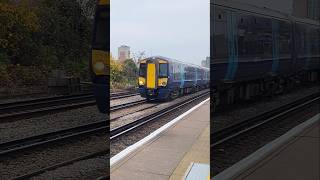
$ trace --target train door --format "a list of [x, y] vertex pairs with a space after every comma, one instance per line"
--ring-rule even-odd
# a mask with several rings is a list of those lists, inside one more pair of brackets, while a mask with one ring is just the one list
[[147, 88], [150, 89], [155, 89], [156, 87], [156, 64], [154, 63], [148, 63], [147, 66]]

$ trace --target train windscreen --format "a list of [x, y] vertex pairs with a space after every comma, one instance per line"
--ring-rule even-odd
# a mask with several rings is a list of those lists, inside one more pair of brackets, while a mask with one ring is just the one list
[[163, 63], [159, 64], [159, 77], [167, 77], [168, 75], [168, 64], [161, 64]]
[[96, 16], [94, 31], [93, 46], [94, 49], [108, 50], [110, 45], [109, 44], [110, 35], [110, 30], [109, 26], [110, 20], [108, 9], [107, 7], [99, 7], [97, 11]]
[[140, 64], [139, 72], [139, 76], [144, 77], [146, 76], [146, 67], [147, 67], [145, 63], [141, 63], [143, 64]]

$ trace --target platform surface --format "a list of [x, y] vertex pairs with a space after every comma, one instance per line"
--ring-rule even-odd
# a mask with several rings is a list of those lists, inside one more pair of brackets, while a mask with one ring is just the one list
[[209, 137], [210, 133], [210, 101], [208, 101], [201, 106], [193, 111], [167, 130], [159, 135], [159, 136], [146, 144], [116, 164], [111, 169], [111, 180], [140, 180], [144, 179], [159, 180], [181, 180], [185, 175], [189, 167], [193, 163], [198, 163], [209, 164], [210, 156], [210, 141]]
[[320, 122], [319, 120], [311, 126], [306, 129], [301, 133], [295, 136], [289, 141], [268, 156], [257, 164], [253, 166], [234, 179], [239, 180], [281, 180], [320, 180]]

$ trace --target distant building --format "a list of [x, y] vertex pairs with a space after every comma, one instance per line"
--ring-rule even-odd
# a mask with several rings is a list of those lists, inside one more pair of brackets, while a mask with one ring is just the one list
[[126, 59], [130, 59], [130, 47], [125, 45], [121, 45], [123, 46], [118, 47], [118, 59], [121, 61], [125, 61]]
[[206, 59], [201, 61], [201, 66], [205, 67], [210, 68], [210, 57], [206, 57]]

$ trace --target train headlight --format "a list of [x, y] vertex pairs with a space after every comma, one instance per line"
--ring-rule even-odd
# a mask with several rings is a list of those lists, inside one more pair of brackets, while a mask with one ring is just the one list
[[104, 71], [105, 66], [104, 63], [100, 62], [96, 62], [94, 65], [94, 71], [96, 72], [100, 72]]
[[163, 87], [167, 86], [167, 83], [168, 79], [166, 78], [160, 78], [158, 81], [158, 85]]
[[141, 77], [139, 77], [138, 82], [139, 86], [144, 86], [145, 84], [145, 78]]
[[107, 68], [110, 61], [109, 57], [109, 53], [105, 51], [95, 50], [93, 50], [92, 53], [92, 69], [96, 76], [97, 75], [108, 75], [108, 68]]

